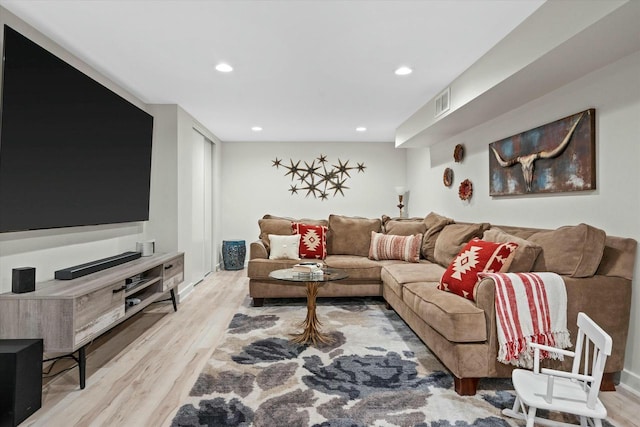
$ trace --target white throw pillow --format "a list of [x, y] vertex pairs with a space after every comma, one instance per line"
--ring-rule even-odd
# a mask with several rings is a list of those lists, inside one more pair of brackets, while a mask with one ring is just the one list
[[299, 248], [301, 235], [277, 235], [269, 234], [270, 248], [270, 252], [269, 259], [288, 259], [299, 260]]

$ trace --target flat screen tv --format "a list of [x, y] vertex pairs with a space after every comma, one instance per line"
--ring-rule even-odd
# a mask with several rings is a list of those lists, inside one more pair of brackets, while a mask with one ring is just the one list
[[4, 31], [0, 137], [0, 232], [118, 223], [148, 220], [153, 122], [152, 116], [6, 25]]

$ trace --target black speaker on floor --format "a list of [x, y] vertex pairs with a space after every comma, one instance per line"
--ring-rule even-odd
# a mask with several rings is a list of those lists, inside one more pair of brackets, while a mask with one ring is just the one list
[[0, 427], [9, 426], [13, 427], [18, 425], [41, 407], [42, 398], [43, 339], [2, 339], [0, 343]]
[[31, 292], [35, 290], [35, 268], [31, 267], [24, 267], [20, 268], [16, 268], [12, 269], [12, 293], [20, 293]]

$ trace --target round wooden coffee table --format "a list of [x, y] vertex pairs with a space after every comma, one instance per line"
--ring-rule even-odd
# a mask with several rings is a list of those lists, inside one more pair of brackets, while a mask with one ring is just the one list
[[312, 343], [317, 346], [318, 342], [329, 344], [333, 341], [331, 337], [325, 334], [320, 331], [321, 322], [318, 319], [316, 313], [316, 299], [319, 287], [327, 282], [339, 280], [347, 278], [348, 274], [343, 270], [328, 268], [323, 268], [323, 274], [312, 274], [295, 272], [290, 268], [270, 272], [269, 276], [275, 279], [285, 281], [295, 285], [305, 285], [307, 296], [307, 314], [305, 319], [300, 326], [303, 327], [303, 332], [293, 335], [292, 341], [303, 344]]

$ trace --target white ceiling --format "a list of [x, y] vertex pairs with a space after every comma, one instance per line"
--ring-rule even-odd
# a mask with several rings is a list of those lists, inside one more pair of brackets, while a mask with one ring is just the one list
[[[0, 0], [0, 4], [147, 103], [156, 104], [179, 104], [223, 141], [393, 141], [396, 127], [438, 93], [542, 4], [544, 0], [529, 0], [299, 1], [81, 0]], [[233, 73], [218, 73], [214, 68], [219, 62], [227, 62], [234, 67]], [[415, 70], [409, 76], [396, 76], [393, 71], [402, 64]], [[263, 132], [251, 132], [251, 126], [262, 126]], [[367, 132], [355, 132], [357, 126], [366, 126]]]

